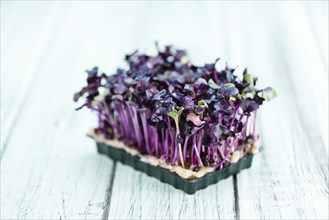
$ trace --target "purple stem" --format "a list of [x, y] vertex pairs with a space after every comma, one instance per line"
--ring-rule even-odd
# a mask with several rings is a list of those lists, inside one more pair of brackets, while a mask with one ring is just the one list
[[101, 114], [98, 114], [98, 122], [101, 128], [104, 128], [104, 125], [103, 120], [104, 120]]
[[196, 134], [197, 133], [193, 134], [192, 147], [190, 159], [191, 161], [191, 165], [195, 165], [194, 158], [194, 151], [196, 144]]
[[165, 144], [166, 148], [165, 146], [166, 154], [166, 160], [169, 164], [169, 145], [168, 141], [169, 137], [169, 130], [167, 129], [165, 133], [166, 133], [165, 142]]
[[[222, 151], [219, 149], [220, 157], [221, 155], [222, 160], [225, 160], [225, 157]], [[225, 145], [225, 142], [222, 144]]]
[[186, 165], [186, 156], [187, 146], [189, 138], [189, 136], [187, 136], [186, 135], [184, 144], [183, 153], [184, 162]]
[[114, 117], [116, 120], [116, 122], [115, 122], [117, 125], [120, 131], [121, 136], [124, 137], [125, 133], [124, 129], [121, 122], [121, 115], [118, 110], [114, 110]]
[[233, 126], [234, 120], [236, 117], [239, 111], [239, 107], [237, 107], [235, 114], [230, 125], [229, 131], [230, 130], [231, 130]]
[[114, 137], [120, 137], [120, 135], [116, 125], [115, 124], [114, 119], [113, 121], [109, 114], [107, 115], [100, 110], [95, 108], [90, 108], [95, 111], [100, 115], [103, 116], [106, 121], [110, 124], [112, 128], [114, 133]]
[[[225, 149], [225, 154], [227, 154], [229, 152], [228, 149], [232, 149], [232, 147], [230, 141], [232, 139], [227, 138], [226, 140], [226, 144], [229, 146], [226, 148]], [[236, 111], [232, 120], [230, 126], [229, 130], [231, 130], [233, 126], [234, 120], [236, 117], [238, 113], [239, 109], [239, 107], [237, 107]]]
[[172, 162], [170, 162], [174, 165], [177, 159], [178, 155], [178, 146], [176, 142], [176, 138], [174, 138], [172, 134], [173, 139], [172, 137], [172, 141], [171, 146], [172, 152], [174, 152], [174, 154], [172, 158]]
[[168, 148], [167, 150], [166, 137], [165, 138], [166, 134], [166, 130], [162, 129], [161, 130], [161, 138], [162, 148], [163, 152], [162, 150], [162, 155], [165, 155], [165, 160], [166, 158], [167, 152]]
[[248, 124], [248, 121], [250, 116], [247, 116], [245, 124], [241, 133], [241, 134], [242, 137], [246, 137], [247, 128]]
[[168, 126], [167, 130], [168, 130], [170, 138], [168, 141], [169, 154], [171, 158], [174, 156], [174, 152], [173, 145], [174, 140], [173, 135], [171, 131], [172, 130], [171, 123], [171, 118], [170, 120], [169, 116], [167, 116], [167, 120]]
[[130, 135], [131, 132], [130, 131], [127, 118], [126, 112], [124, 108], [124, 106], [122, 106], [121, 111], [121, 116], [123, 120], [124, 128], [125, 132], [126, 140], [131, 140]]
[[155, 148], [156, 157], [160, 156], [159, 155], [158, 148], [158, 134], [157, 129], [155, 126], [153, 129], [153, 132], [155, 136], [154, 142]]
[[[227, 152], [226, 153], [223, 160], [216, 166], [216, 170], [217, 168], [221, 169], [223, 164], [225, 163], [225, 160], [226, 162], [228, 157], [230, 153], [229, 151]], [[224, 144], [227, 144], [225, 140]]]
[[[231, 152], [232, 148], [234, 148], [235, 150], [236, 146], [235, 146], [237, 143], [237, 139], [238, 141], [239, 136], [237, 136], [233, 139], [232, 144], [233, 145], [229, 145], [227, 142], [227, 139], [224, 143], [228, 145], [229, 146], [225, 146], [227, 147], [225, 148], [230, 150], [226, 151], [224, 158], [220, 163], [220, 164], [215, 167], [218, 168], [218, 166], [221, 170], [221, 167], [227, 159]], [[223, 158], [223, 155], [222, 156]]]
[[130, 106], [131, 117], [132, 119], [133, 125], [136, 135], [135, 134], [136, 138], [138, 147], [140, 151], [141, 153], [142, 151], [142, 150], [144, 146], [143, 147], [143, 142], [141, 132], [141, 128], [138, 122], [138, 117], [137, 110], [134, 106]]
[[196, 158], [199, 163], [199, 165], [203, 166], [203, 165], [200, 155], [201, 150], [202, 134], [202, 130], [200, 130], [198, 137], [197, 151], [195, 152], [196, 154]]
[[256, 135], [256, 111], [254, 111], [254, 115], [253, 126], [253, 139], [255, 142], [257, 138]]
[[[238, 122], [239, 124], [242, 120], [243, 122], [243, 119], [245, 115], [241, 114], [241, 115]], [[233, 142], [235, 143], [237, 139], [238, 141], [239, 137], [241, 139], [242, 135], [241, 132], [239, 136], [238, 135], [235, 141]], [[234, 150], [236, 150], [238, 146], [237, 143], [234, 147]], [[235, 132], [237, 128], [238, 127], [235, 127]]]
[[213, 144], [212, 149], [212, 154], [214, 162], [216, 162], [216, 158], [218, 158], [217, 149], [217, 145], [215, 144]]
[[147, 126], [146, 114], [147, 113], [144, 112], [140, 113], [143, 129], [144, 132], [145, 142], [148, 154], [151, 155], [152, 155], [152, 153], [149, 143], [148, 124]]

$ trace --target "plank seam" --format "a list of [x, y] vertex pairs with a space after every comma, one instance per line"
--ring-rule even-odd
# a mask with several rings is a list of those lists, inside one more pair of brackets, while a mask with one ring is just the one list
[[234, 202], [235, 217], [236, 219], [240, 219], [240, 214], [239, 199], [238, 186], [237, 181], [237, 177], [235, 173], [233, 176], [234, 195], [234, 199], [235, 203]]
[[111, 177], [110, 182], [107, 188], [105, 198], [105, 203], [103, 212], [102, 216], [102, 220], [107, 220], [109, 215], [110, 206], [111, 202], [112, 192], [113, 186], [115, 175], [117, 161], [114, 161], [111, 173]]

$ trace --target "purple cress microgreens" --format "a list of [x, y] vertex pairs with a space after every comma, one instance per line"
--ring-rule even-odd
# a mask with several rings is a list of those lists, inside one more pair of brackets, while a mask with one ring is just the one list
[[256, 113], [260, 105], [276, 97], [276, 91], [269, 87], [260, 90], [255, 87], [257, 79], [244, 70], [242, 80], [233, 74], [235, 70], [227, 66], [222, 70], [217, 70], [215, 66], [219, 59], [215, 63], [198, 66], [193, 65], [187, 56], [186, 51], [175, 49], [171, 46], [166, 46], [162, 52], [157, 45], [158, 53], [154, 56], [141, 54], [136, 51], [130, 55], [126, 55], [125, 59], [129, 66], [128, 70], [118, 69], [114, 75], [107, 75], [99, 72], [97, 66], [88, 72], [87, 85], [74, 95], [74, 102], [84, 97], [84, 104], [78, 108], [87, 107], [97, 114], [99, 123], [96, 132], [105, 138], [123, 141], [127, 145], [138, 150], [141, 154], [154, 156], [165, 161], [169, 164], [182, 166], [187, 169], [196, 170], [204, 166], [214, 167], [221, 169], [230, 163], [229, 157], [242, 144], [251, 139], [256, 142]]

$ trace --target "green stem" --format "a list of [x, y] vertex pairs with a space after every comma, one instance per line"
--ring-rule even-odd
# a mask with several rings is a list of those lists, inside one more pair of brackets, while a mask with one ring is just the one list
[[[180, 160], [183, 168], [185, 168], [184, 160], [183, 157], [181, 143], [178, 143], [179, 153]], [[178, 115], [175, 121], [176, 129], [176, 139], [180, 134], [179, 125], [178, 120]]]
[[[173, 107], [172, 110], [173, 111], [167, 112], [167, 116], [168, 115], [174, 119], [176, 128], [176, 142], [177, 140], [178, 135], [180, 135], [179, 124], [179, 116], [182, 112], [185, 109], [182, 107], [176, 107], [178, 108]], [[182, 151], [182, 148], [180, 143], [178, 143], [179, 153], [179, 155], [182, 167], [184, 168], [185, 167], [184, 162]], [[176, 155], [176, 149], [175, 151], [175, 157]], [[174, 159], [175, 161], [175, 158]]]

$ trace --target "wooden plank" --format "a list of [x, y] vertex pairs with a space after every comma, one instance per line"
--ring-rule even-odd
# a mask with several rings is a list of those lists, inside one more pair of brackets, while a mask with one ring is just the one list
[[[256, 21], [251, 13], [245, 13], [243, 17], [238, 20], [240, 36], [244, 32], [244, 39], [249, 43], [235, 50], [242, 53], [251, 70], [259, 75], [260, 83], [266, 82], [271, 84], [278, 92], [278, 98], [271, 103], [266, 104], [261, 110], [259, 116], [259, 129], [263, 140], [264, 152], [259, 155], [249, 173], [243, 173], [237, 177], [240, 213], [241, 218], [255, 219], [266, 218], [277, 219], [281, 218], [288, 219], [302, 218], [323, 219], [328, 217], [328, 124], [328, 106], [328, 87], [324, 69], [310, 28], [301, 10], [301, 4], [287, 4], [271, 5], [270, 11], [267, 7], [252, 8], [258, 11], [257, 15], [268, 19]], [[257, 51], [258, 55], [248, 56], [251, 51]], [[271, 23], [271, 20], [274, 16], [280, 18]], [[316, 98], [319, 92], [324, 100]], [[247, 6], [244, 11], [252, 11]]]
[[[87, 14], [88, 7], [73, 10], [68, 8], [69, 12], [65, 18], [65, 23], [60, 27], [58, 36], [51, 44], [47, 53], [47, 59], [43, 59], [36, 69], [39, 78], [33, 80], [33, 85], [24, 110], [19, 112], [20, 118], [13, 130], [6, 152], [1, 160], [1, 219], [19, 218], [26, 219], [99, 219], [104, 215], [104, 211], [108, 210], [108, 203], [106, 191], [111, 186], [112, 161], [106, 159], [97, 154], [94, 142], [83, 136], [90, 127], [95, 126], [96, 120], [89, 111], [82, 111], [78, 113], [74, 111], [75, 105], [72, 100], [73, 94], [82, 85], [85, 80], [83, 72], [85, 66], [98, 59], [102, 54], [94, 56], [94, 51], [83, 45], [87, 45], [88, 41], [97, 42], [97, 36], [90, 32], [81, 35], [89, 18], [80, 19], [82, 14]], [[100, 29], [100, 25], [94, 27]]]
[[[43, 122], [47, 124], [47, 128], [40, 126], [43, 130], [35, 134], [35, 129], [31, 130], [30, 123], [41, 117], [31, 116], [27, 123], [20, 124], [14, 135], [18, 135], [24, 132], [33, 137], [28, 139], [16, 138], [10, 142], [20, 148], [17, 150], [11, 145], [2, 160], [1, 169], [1, 219], [17, 219], [15, 218], [24, 219], [81, 219], [100, 218], [106, 206], [105, 192], [110, 182], [112, 161], [103, 158], [96, 154], [94, 143], [80, 137], [86, 129], [85, 119], [87, 115], [74, 116], [67, 110], [58, 114], [54, 121], [48, 120], [42, 117]], [[72, 126], [82, 128], [70, 131]], [[28, 120], [24, 118], [22, 121]]]
[[[16, 2], [1, 2], [1, 83], [1, 126], [6, 129], [1, 129], [1, 140], [0, 147], [2, 156], [4, 151], [10, 134], [15, 123], [18, 119], [20, 115], [20, 110], [23, 109], [29, 94], [29, 89], [33, 86], [35, 75], [42, 59], [48, 51], [52, 41], [57, 35], [59, 27], [63, 21], [62, 13], [58, 13], [59, 9], [52, 4], [47, 4], [43, 5], [38, 3], [32, 4], [25, 2], [18, 3]], [[22, 24], [22, 20], [28, 21], [28, 25]], [[40, 20], [41, 15], [44, 19]], [[23, 63], [27, 65], [18, 65]]]
[[197, 219], [234, 219], [236, 214], [235, 209], [234, 193], [232, 185], [233, 181], [232, 177], [222, 181], [218, 184], [213, 185], [192, 195], [188, 195], [182, 191], [178, 190], [167, 184], [162, 183], [158, 180], [150, 177], [145, 174], [135, 170], [128, 166], [118, 163], [113, 186], [111, 203], [109, 213], [109, 219]]

